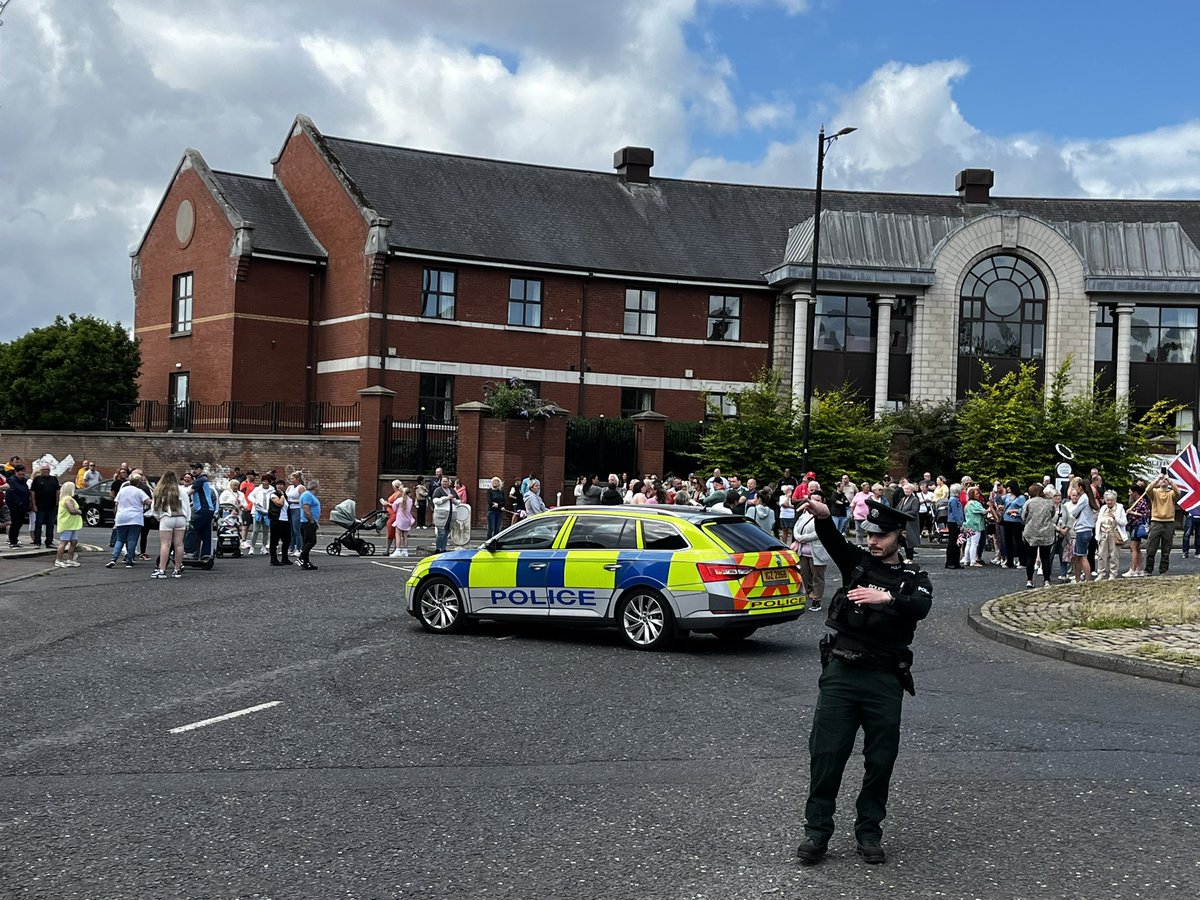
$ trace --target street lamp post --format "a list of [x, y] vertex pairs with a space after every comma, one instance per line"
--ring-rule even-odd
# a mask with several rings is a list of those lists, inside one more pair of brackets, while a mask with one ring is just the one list
[[809, 471], [811, 410], [813, 390], [815, 315], [818, 280], [819, 248], [822, 195], [823, 167], [826, 151], [833, 142], [858, 129], [846, 126], [827, 138], [823, 124], [819, 132], [814, 206], [811, 271], [811, 282], [808, 313], [806, 318], [804, 392], [802, 447], [802, 471]]

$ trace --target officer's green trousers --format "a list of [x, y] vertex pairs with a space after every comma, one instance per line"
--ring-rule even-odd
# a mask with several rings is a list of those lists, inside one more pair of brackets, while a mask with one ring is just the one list
[[903, 689], [896, 674], [857, 668], [834, 657], [824, 669], [819, 681], [819, 696], [809, 740], [810, 760], [810, 789], [805, 811], [807, 835], [820, 843], [827, 841], [834, 831], [834, 812], [844, 769], [851, 754], [858, 729], [864, 730], [864, 777], [857, 803], [856, 835], [859, 840], [881, 837], [892, 771], [898, 754]]

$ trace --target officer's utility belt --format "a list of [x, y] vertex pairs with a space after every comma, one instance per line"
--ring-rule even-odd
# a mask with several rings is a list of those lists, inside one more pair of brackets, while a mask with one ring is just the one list
[[900, 665], [896, 659], [877, 656], [866, 653], [834, 647], [831, 651], [832, 656], [858, 668], [874, 671], [900, 672]]

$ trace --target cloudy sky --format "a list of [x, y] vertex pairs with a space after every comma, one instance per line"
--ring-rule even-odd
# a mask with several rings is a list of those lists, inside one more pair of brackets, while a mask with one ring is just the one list
[[128, 250], [138, 241], [185, 147], [197, 148], [213, 168], [266, 175], [296, 113], [307, 113], [325, 134], [473, 155], [608, 171], [614, 149], [631, 143], [655, 148], [657, 175], [811, 187], [819, 125], [858, 127], [830, 153], [827, 187], [952, 194], [954, 173], [967, 165], [995, 168], [997, 195], [1200, 198], [1200, 115], [1191, 62], [1200, 7], [1188, 0], [1158, 0], [1144, 17], [1126, 0], [977, 2], [966, 0], [362, 0], [356, 2], [185, 0], [8, 0], [0, 30], [0, 341], [72, 311], [132, 324]]

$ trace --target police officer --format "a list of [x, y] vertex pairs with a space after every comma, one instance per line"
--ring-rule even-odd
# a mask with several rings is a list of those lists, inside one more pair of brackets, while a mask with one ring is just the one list
[[833, 832], [836, 797], [859, 728], [864, 729], [864, 778], [858, 798], [855, 830], [858, 851], [867, 863], [886, 863], [886, 855], [880, 843], [891, 775], [898, 752], [903, 691], [916, 695], [910, 671], [912, 655], [909, 649], [917, 622], [928, 614], [933, 597], [928, 575], [900, 556], [909, 515], [874, 501], [867, 501], [867, 549], [849, 544], [835, 528], [828, 505], [813, 497], [806, 504], [815, 517], [818, 538], [840, 570], [843, 584], [829, 605], [826, 623], [829, 632], [821, 642], [822, 671], [810, 738], [810, 787], [805, 810], [805, 838], [796, 851], [803, 864], [821, 861]]

